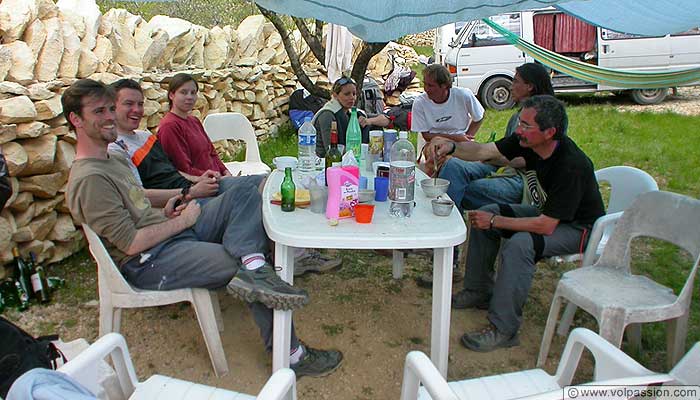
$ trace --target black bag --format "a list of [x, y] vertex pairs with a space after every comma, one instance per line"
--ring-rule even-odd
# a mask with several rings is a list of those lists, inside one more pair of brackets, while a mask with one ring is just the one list
[[9, 174], [4, 156], [0, 152], [0, 211], [4, 207], [7, 201], [12, 195], [12, 189], [9, 178]]
[[366, 76], [363, 82], [362, 92], [362, 96], [364, 100], [364, 111], [369, 114], [380, 114], [384, 112], [385, 104], [382, 91], [379, 85], [370, 76]]
[[61, 358], [66, 361], [64, 357], [51, 341], [58, 339], [58, 335], [45, 336], [34, 338], [23, 330], [4, 318], [0, 317], [0, 362], [0, 397], [5, 398], [13, 382], [27, 371], [36, 368], [57, 369], [56, 359]]
[[392, 122], [390, 126], [391, 128], [399, 130], [405, 130], [407, 131], [411, 129], [410, 123], [411, 121], [411, 105], [398, 105], [390, 108], [386, 113], [386, 114]]

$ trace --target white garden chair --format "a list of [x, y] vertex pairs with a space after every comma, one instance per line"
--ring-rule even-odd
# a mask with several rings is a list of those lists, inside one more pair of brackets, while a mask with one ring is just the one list
[[[599, 260], [593, 265], [566, 272], [562, 277], [554, 294], [540, 349], [537, 365], [541, 367], [545, 363], [561, 306], [563, 301], [569, 301], [595, 317], [598, 323], [600, 335], [618, 348], [621, 344], [625, 327], [632, 324], [661, 321], [668, 321], [667, 360], [670, 367], [680, 358], [685, 346], [692, 290], [700, 259], [700, 201], [686, 196], [667, 192], [656, 191], [642, 194], [624, 213], [618, 222]], [[651, 237], [669, 242], [688, 252], [694, 261], [680, 294], [676, 296], [672, 290], [644, 276], [632, 274], [630, 267], [632, 240], [638, 237]]]
[[[289, 399], [296, 400], [296, 380], [294, 372], [287, 368], [276, 371], [270, 378], [256, 397], [249, 395], [223, 389], [208, 386], [160, 375], [154, 375], [139, 383], [124, 337], [116, 333], [111, 333], [102, 337], [84, 351], [57, 370], [70, 376], [94, 393], [105, 393], [120, 394], [121, 396], [110, 396], [109, 400], [135, 399], [161, 399], [176, 400], [187, 399], [195, 400], [199, 399], [216, 400], [276, 400]], [[102, 362], [110, 355], [111, 359], [118, 380], [118, 388], [107, 389], [100, 386], [99, 372]]]
[[120, 332], [121, 310], [125, 308], [137, 308], [158, 306], [187, 301], [193, 305], [215, 373], [219, 377], [228, 374], [228, 367], [219, 332], [223, 330], [224, 325], [220, 313], [218, 298], [216, 292], [201, 288], [180, 289], [167, 291], [159, 291], [143, 290], [131, 287], [124, 278], [108, 253], [99, 237], [91, 228], [84, 224], [83, 228], [89, 244], [90, 251], [98, 266], [98, 283], [100, 308], [99, 325], [100, 337], [111, 332]]
[[425, 354], [418, 351], [411, 351], [406, 358], [401, 395], [401, 400], [431, 399], [436, 400], [500, 399], [557, 399], [568, 398], [562, 389], [571, 384], [584, 348], [590, 351], [595, 361], [593, 380], [587, 384], [618, 386], [646, 385], [662, 383], [695, 384], [700, 378], [700, 343], [696, 344], [678, 365], [668, 374], [659, 374], [652, 372], [593, 332], [584, 328], [577, 328], [571, 332], [555, 375], [550, 375], [542, 369], [535, 369], [447, 383]]
[[250, 122], [245, 116], [239, 113], [231, 112], [210, 114], [204, 119], [203, 126], [210, 140], [213, 142], [221, 140], [241, 140], [245, 142], [246, 150], [246, 154], [245, 161], [240, 162], [236, 161], [224, 163], [233, 176], [244, 175], [268, 175], [271, 171], [270, 167], [261, 161], [258, 145], [257, 138]]

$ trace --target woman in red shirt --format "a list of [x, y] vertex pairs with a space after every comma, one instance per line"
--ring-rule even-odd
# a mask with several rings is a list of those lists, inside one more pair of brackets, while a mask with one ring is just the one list
[[217, 172], [223, 176], [231, 175], [218, 156], [201, 123], [196, 117], [190, 115], [197, 100], [198, 87], [196, 82], [190, 74], [178, 73], [171, 80], [169, 84], [168, 95], [170, 106], [170, 110], [160, 122], [157, 134], [163, 148], [178, 170], [194, 176], [200, 176], [208, 170]]

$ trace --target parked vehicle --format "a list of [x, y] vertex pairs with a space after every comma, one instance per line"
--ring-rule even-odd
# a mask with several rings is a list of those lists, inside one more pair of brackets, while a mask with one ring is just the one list
[[[495, 16], [491, 19], [527, 40], [560, 54], [603, 67], [625, 70], [657, 72], [700, 67], [700, 28], [672, 35], [653, 37], [626, 34], [596, 27], [574, 17], [549, 8], [541, 10], [508, 13]], [[443, 62], [453, 74], [454, 85], [468, 88], [477, 94], [483, 105], [493, 109], [506, 109], [515, 105], [509, 91], [516, 66], [534, 59], [511, 44], [481, 20], [474, 20], [466, 23], [445, 50], [436, 50], [436, 60], [440, 61], [437, 54], [444, 53]], [[638, 104], [655, 104], [664, 100], [669, 88], [645, 89], [628, 89], [583, 81], [564, 74], [553, 72], [553, 83], [556, 93], [586, 93], [600, 91], [628, 92]], [[436, 45], [440, 46], [455, 24], [438, 31]]]

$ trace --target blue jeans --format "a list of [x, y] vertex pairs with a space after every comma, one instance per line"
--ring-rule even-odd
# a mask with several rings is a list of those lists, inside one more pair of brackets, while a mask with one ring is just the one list
[[517, 204], [522, 200], [523, 184], [519, 176], [510, 177], [486, 178], [491, 172], [497, 171], [497, 167], [481, 162], [472, 162], [454, 158], [447, 159], [440, 172], [439, 177], [451, 181], [447, 193], [461, 211], [472, 209], [477, 209], [485, 205], [494, 203], [511, 204]]

